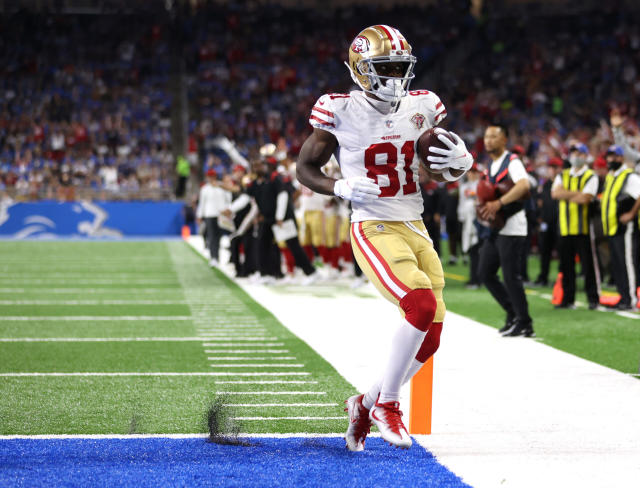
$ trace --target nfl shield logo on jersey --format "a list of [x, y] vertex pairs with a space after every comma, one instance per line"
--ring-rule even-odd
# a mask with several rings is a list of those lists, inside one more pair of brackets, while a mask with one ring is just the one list
[[410, 121], [412, 122], [416, 129], [420, 129], [423, 128], [425, 120], [425, 116], [419, 113], [417, 113], [411, 117]]

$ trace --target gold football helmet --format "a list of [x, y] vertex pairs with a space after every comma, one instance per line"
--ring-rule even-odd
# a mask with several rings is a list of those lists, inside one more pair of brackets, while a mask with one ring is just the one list
[[[411, 53], [412, 48], [401, 33], [395, 28], [384, 25], [375, 25], [365, 29], [356, 36], [349, 49], [349, 60], [347, 64], [353, 80], [363, 91], [373, 94], [379, 99], [397, 104], [408, 92], [410, 82], [415, 77], [413, 70], [416, 59]], [[388, 63], [401, 63], [403, 76], [386, 76], [378, 73], [375, 66]]]

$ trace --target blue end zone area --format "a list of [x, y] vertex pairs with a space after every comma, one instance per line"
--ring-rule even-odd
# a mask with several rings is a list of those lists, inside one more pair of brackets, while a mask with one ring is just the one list
[[0, 440], [0, 486], [200, 486], [255, 487], [345, 486], [394, 487], [469, 487], [437, 461], [431, 454], [416, 443], [409, 451], [402, 451], [389, 447], [379, 438], [369, 438], [364, 452], [352, 453], [347, 451], [341, 438], [297, 438], [251, 438], [249, 447], [211, 444], [202, 439], [140, 438], [120, 439], [20, 439]]

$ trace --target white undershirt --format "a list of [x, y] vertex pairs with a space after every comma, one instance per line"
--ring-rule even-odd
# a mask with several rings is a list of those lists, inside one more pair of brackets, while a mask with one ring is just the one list
[[[500, 230], [499, 235], [512, 236], [517, 236], [526, 237], [528, 233], [528, 227], [524, 209], [519, 211], [507, 219], [504, 227]], [[514, 184], [521, 179], [528, 179], [527, 173], [521, 159], [515, 158], [508, 164], [508, 173]], [[490, 164], [490, 174], [492, 177], [497, 175], [503, 160], [508, 151], [505, 151], [496, 159]]]
[[[598, 178], [595, 174], [589, 178], [581, 192], [587, 194], [594, 196], [597, 194], [598, 186]], [[573, 168], [570, 169], [570, 176], [575, 177], [581, 177], [588, 168], [585, 164], [580, 169], [576, 170]], [[563, 186], [562, 173], [560, 173], [555, 177], [552, 188], [561, 187]]]

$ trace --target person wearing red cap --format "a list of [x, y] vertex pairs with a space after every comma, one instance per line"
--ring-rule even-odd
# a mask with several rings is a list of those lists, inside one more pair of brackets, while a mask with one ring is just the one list
[[594, 260], [594, 255], [592, 246], [593, 232], [589, 215], [590, 205], [597, 193], [598, 187], [598, 179], [593, 170], [589, 169], [587, 164], [590, 158], [589, 151], [586, 145], [582, 143], [571, 145], [569, 152], [570, 168], [564, 170], [555, 177], [551, 193], [553, 198], [559, 202], [558, 216], [560, 235], [559, 245], [560, 269], [563, 275], [562, 282], [563, 296], [562, 302], [555, 308], [575, 308], [576, 277], [575, 268], [575, 259], [576, 253], [580, 258], [581, 266], [585, 276], [585, 288], [590, 310], [596, 309], [599, 304], [599, 280], [596, 273], [598, 265]]
[[535, 286], [548, 286], [549, 283], [548, 278], [551, 258], [558, 241], [558, 203], [551, 197], [551, 189], [556, 176], [561, 173], [565, 162], [560, 158], [556, 157], [550, 157], [547, 163], [547, 178], [544, 184], [538, 188], [537, 197], [537, 205], [540, 211], [539, 224], [539, 237], [540, 271], [538, 276], [534, 283]]

